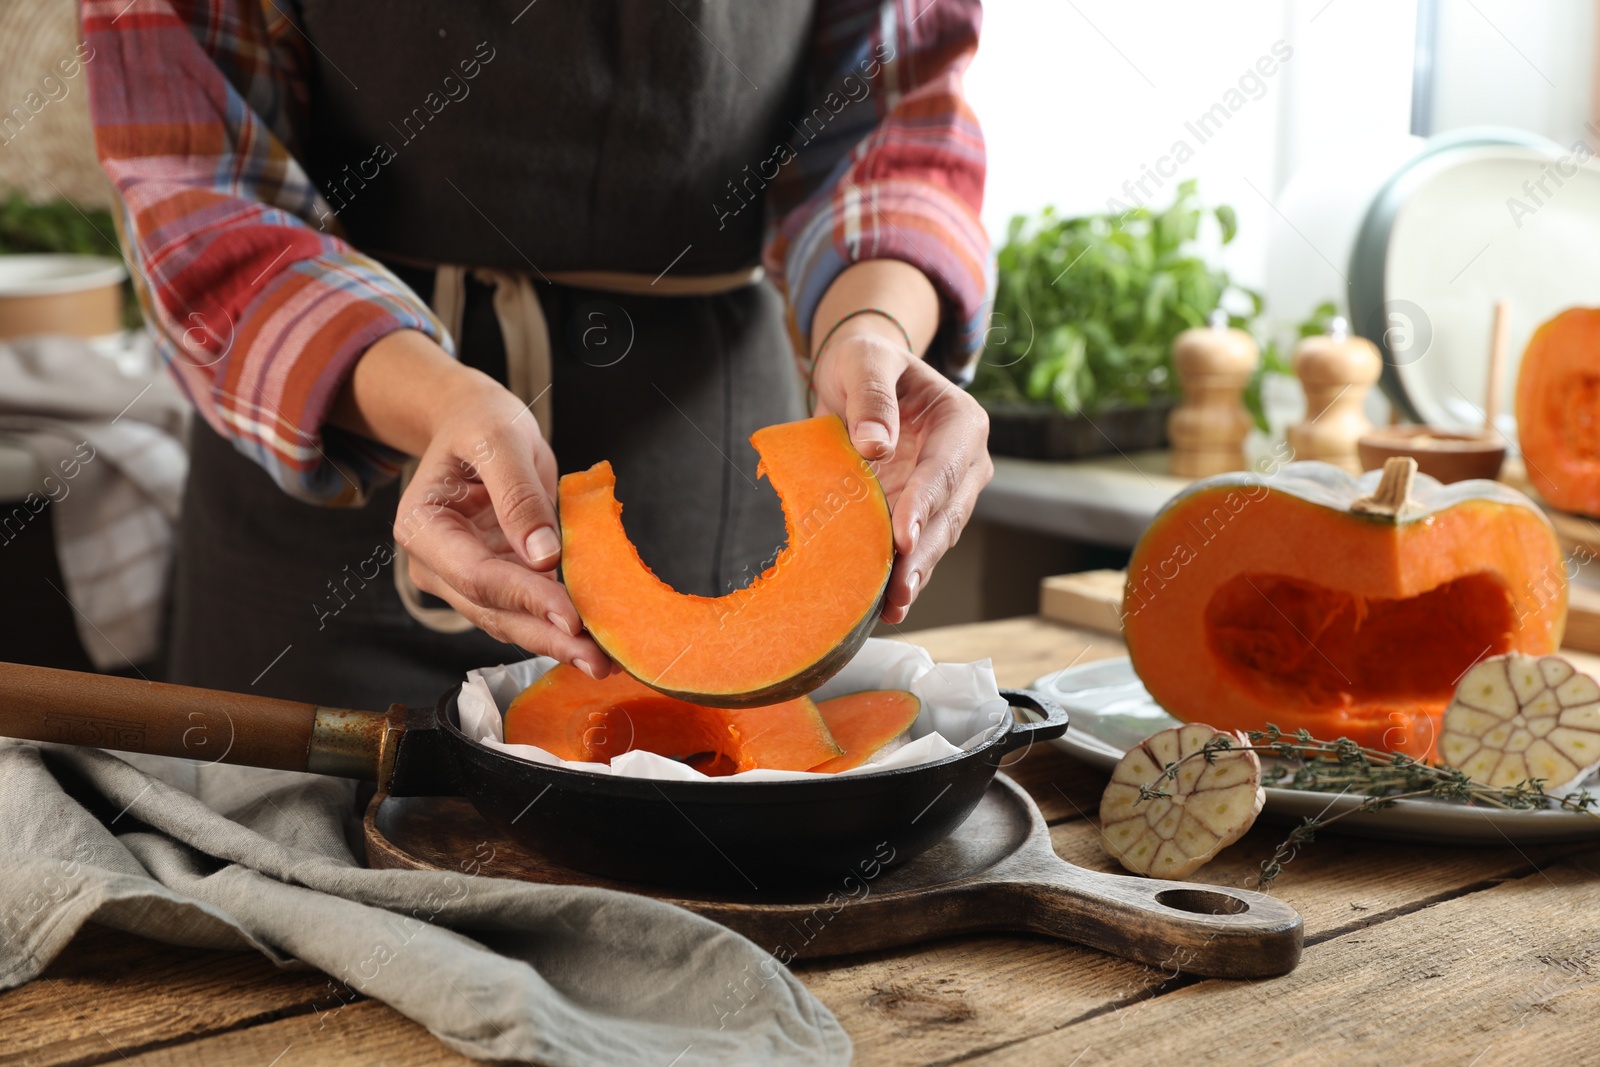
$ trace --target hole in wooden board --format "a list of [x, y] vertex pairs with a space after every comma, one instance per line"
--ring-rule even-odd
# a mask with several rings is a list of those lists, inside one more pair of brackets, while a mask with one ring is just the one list
[[1242, 899], [1223, 893], [1198, 889], [1169, 889], [1158, 892], [1155, 898], [1158, 903], [1179, 910], [1199, 914], [1241, 914], [1249, 909], [1248, 903]]

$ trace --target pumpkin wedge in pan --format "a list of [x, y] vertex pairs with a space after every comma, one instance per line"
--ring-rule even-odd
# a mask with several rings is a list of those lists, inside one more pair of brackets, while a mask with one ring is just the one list
[[1271, 477], [1243, 472], [1204, 479], [1178, 495], [1157, 517], [1133, 551], [1124, 601], [1125, 635], [1134, 667], [1154, 699], [1177, 718], [1230, 731], [1260, 730], [1270, 722], [1289, 732], [1303, 727], [1319, 738], [1348, 737], [1363, 745], [1427, 757], [1434, 753], [1441, 714], [1454, 695], [1456, 680], [1481, 658], [1514, 651], [1539, 656], [1559, 648], [1566, 617], [1565, 564], [1555, 534], [1536, 504], [1509, 487], [1484, 480], [1443, 485], [1415, 473], [1415, 460], [1399, 458], [1359, 481], [1327, 463], [1291, 463]]
[[814, 703], [805, 695], [774, 706], [741, 710], [704, 707], [661, 694], [624, 673], [597, 680], [564, 663], [554, 667], [516, 697], [505, 714], [504, 733], [507, 743], [535, 745], [564, 760], [606, 763], [626, 751], [640, 749], [683, 760], [709, 776], [721, 776], [757, 768], [805, 770], [843, 755]]
[[914, 694], [901, 690], [874, 690], [841, 696], [820, 702], [817, 707], [834, 740], [843, 750], [842, 754], [811, 768], [814, 772], [835, 773], [861, 766], [887, 746], [906, 737], [921, 708], [921, 702]]
[[748, 709], [722, 709], [696, 705], [661, 694], [623, 673], [596, 680], [569, 665], [556, 665], [518, 695], [504, 714], [504, 737], [507, 743], [533, 745], [567, 761], [608, 763], [626, 751], [643, 750], [682, 760], [708, 776], [717, 777], [760, 768], [835, 773], [862, 765], [890, 743], [903, 739], [920, 710], [920, 700], [910, 693], [898, 690], [865, 691], [817, 703], [804, 696], [773, 706]]
[[786, 512], [787, 542], [770, 567], [745, 588], [716, 598], [679, 594], [645, 565], [623, 528], [615, 474], [607, 461], [560, 479], [563, 581], [589, 634], [624, 670], [655, 690], [700, 705], [745, 709], [776, 704], [810, 693], [844, 666], [862, 646], [877, 620], [894, 557], [890, 511], [876, 476], [851, 444], [843, 422], [833, 415], [759, 429], [750, 439], [762, 459], [757, 473], [769, 478]]

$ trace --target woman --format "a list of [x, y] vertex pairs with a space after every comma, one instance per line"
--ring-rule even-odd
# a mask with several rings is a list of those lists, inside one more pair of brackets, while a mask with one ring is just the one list
[[716, 596], [748, 583], [785, 539], [776, 496], [757, 481], [750, 432], [812, 411], [839, 414], [890, 494], [898, 554], [882, 618], [898, 623], [961, 528], [990, 472], [983, 412], [961, 391], [982, 334], [987, 248], [977, 217], [983, 181], [982, 139], [958, 89], [981, 22], [976, 2], [632, 0], [604, 4], [422, 1], [397, 18], [388, 5], [336, 0], [84, 0], [97, 149], [123, 203], [121, 225], [148, 318], [197, 410], [175, 603], [171, 676], [181, 682], [353, 706], [429, 701], [469, 668], [540, 652], [602, 677], [611, 670], [558, 581], [557, 473], [612, 460], [627, 528], [646, 562], [679, 591]]

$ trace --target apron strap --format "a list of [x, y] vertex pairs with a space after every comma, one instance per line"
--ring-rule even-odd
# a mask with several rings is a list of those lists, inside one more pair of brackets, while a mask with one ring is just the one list
[[472, 274], [480, 281], [494, 286], [493, 307], [502, 336], [506, 355], [508, 390], [529, 406], [546, 441], [551, 441], [553, 432], [552, 357], [549, 327], [538, 296], [528, 275], [521, 272], [507, 272], [495, 269], [476, 269]]
[[[469, 270], [475, 280], [493, 287], [493, 307], [506, 351], [508, 390], [529, 406], [547, 442], [553, 433], [552, 356], [548, 323], [530, 276], [522, 272], [441, 264], [434, 267], [436, 277], [431, 307], [451, 337], [460, 341], [466, 301], [466, 280]], [[560, 284], [633, 295], [702, 296], [730, 292], [762, 281], [763, 273], [759, 267], [716, 275], [650, 278], [621, 272], [564, 272], [550, 275], [550, 279]], [[459, 633], [472, 629], [474, 624], [452, 608], [435, 608], [424, 605], [421, 592], [409, 576], [409, 555], [397, 544], [395, 549], [394, 583], [402, 605], [410, 616], [429, 629], [443, 633]], [[402, 468], [400, 485], [402, 494], [417, 469], [418, 459], [412, 459]]]

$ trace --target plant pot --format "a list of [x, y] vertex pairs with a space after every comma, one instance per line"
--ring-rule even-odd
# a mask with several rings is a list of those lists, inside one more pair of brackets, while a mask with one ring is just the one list
[[1042, 460], [1067, 460], [1120, 452], [1129, 453], [1167, 447], [1167, 418], [1179, 400], [1174, 397], [1155, 397], [1145, 406], [1112, 405], [1093, 412], [1069, 416], [1048, 405], [987, 400], [982, 402], [990, 418], [989, 448], [990, 454]]
[[0, 340], [42, 333], [64, 333], [87, 338], [117, 333], [122, 327], [122, 285], [128, 274], [121, 262], [100, 256], [57, 254], [0, 255]]

